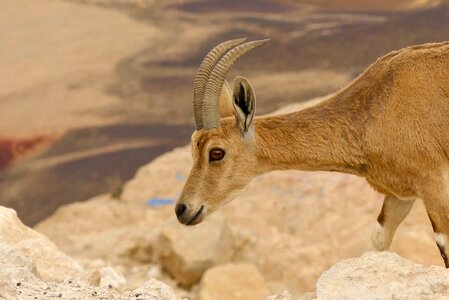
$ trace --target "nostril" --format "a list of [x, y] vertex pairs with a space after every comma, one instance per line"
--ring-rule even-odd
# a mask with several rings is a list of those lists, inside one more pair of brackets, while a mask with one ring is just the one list
[[179, 217], [183, 215], [187, 208], [188, 207], [184, 204], [177, 204], [175, 210], [175, 214], [176, 212], [177, 217]]

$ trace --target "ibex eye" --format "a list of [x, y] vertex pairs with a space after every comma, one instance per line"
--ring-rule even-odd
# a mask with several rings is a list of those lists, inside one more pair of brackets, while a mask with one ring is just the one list
[[220, 160], [224, 157], [225, 153], [222, 149], [216, 148], [210, 151], [209, 157], [209, 161], [216, 161]]

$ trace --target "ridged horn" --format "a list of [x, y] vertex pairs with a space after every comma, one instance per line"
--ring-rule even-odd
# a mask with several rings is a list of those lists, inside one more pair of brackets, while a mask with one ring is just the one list
[[264, 39], [266, 40], [261, 40], [249, 42], [237, 46], [225, 54], [219, 61], [214, 68], [208, 80], [204, 94], [204, 99], [202, 105], [202, 117], [203, 125], [206, 130], [218, 127], [220, 119], [219, 104], [219, 98], [226, 75], [230, 69], [239, 58], [250, 51], [267, 43], [271, 39]]
[[212, 49], [205, 57], [200, 65], [196, 74], [194, 82], [193, 101], [193, 109], [196, 126], [197, 130], [203, 128], [202, 113], [202, 104], [206, 87], [207, 82], [212, 71], [215, 66], [222, 56], [231, 49], [238, 45], [242, 44], [247, 39], [245, 38], [226, 41], [221, 43]]

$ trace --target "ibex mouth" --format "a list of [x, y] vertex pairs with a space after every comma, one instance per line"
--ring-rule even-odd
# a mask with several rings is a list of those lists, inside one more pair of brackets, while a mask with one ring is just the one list
[[192, 226], [190, 225], [195, 225], [201, 222], [201, 217], [204, 207], [204, 205], [202, 205], [200, 209], [198, 211], [185, 225]]

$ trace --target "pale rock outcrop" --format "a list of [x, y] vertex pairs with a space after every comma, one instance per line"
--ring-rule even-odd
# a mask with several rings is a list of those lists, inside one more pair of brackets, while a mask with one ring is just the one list
[[204, 272], [208, 269], [219, 263], [227, 262], [232, 258], [234, 246], [232, 232], [227, 224], [226, 219], [218, 213], [211, 216], [202, 224], [191, 227], [181, 226], [174, 220], [168, 224], [163, 228], [159, 237], [158, 252], [159, 259], [162, 267], [170, 273], [182, 286], [189, 287], [199, 282]]
[[[385, 299], [405, 300], [418, 299], [449, 299], [449, 269], [436, 266], [424, 266], [405, 259], [393, 252], [368, 252], [359, 257], [347, 259], [337, 263], [326, 271], [322, 273], [316, 285], [316, 291], [304, 294], [297, 299], [301, 300], [336, 300], [355, 299], [362, 300]], [[265, 300], [290, 300], [294, 299], [287, 290], [270, 296]]]
[[0, 299], [70, 299], [75, 300], [96, 299], [118, 299], [173, 300], [179, 300], [170, 287], [154, 279], [144, 283], [141, 288], [136, 289], [132, 291], [121, 291], [115, 288], [107, 286], [101, 287], [92, 286], [83, 281], [71, 280], [67, 280], [58, 283], [54, 282], [46, 282], [42, 280], [34, 274], [35, 265], [30, 259], [14, 254], [6, 259], [3, 257], [0, 258]]
[[97, 270], [84, 270], [76, 261], [57, 249], [55, 245], [44, 236], [27, 227], [20, 222], [14, 210], [6, 208], [0, 206], [0, 299], [52, 299], [56, 298], [69, 299], [132, 299], [174, 300], [178, 299], [170, 287], [154, 279], [146, 282], [139, 288], [132, 291], [125, 291], [118, 289], [125, 284], [125, 279], [116, 271], [109, 267], [104, 267]]
[[62, 281], [68, 277], [74, 277], [84, 270], [76, 261], [57, 249], [55, 245], [45, 236], [27, 227], [19, 220], [15, 211], [11, 209], [0, 206], [0, 243], [2, 256], [10, 256], [12, 252], [30, 258], [33, 262], [36, 269], [34, 273], [44, 280], [49, 281]]
[[240, 300], [257, 300], [264, 299], [268, 294], [268, 290], [264, 279], [258, 270], [254, 265], [246, 263], [230, 263], [228, 264], [220, 265], [207, 270], [202, 279], [199, 294], [199, 300], [225, 300], [229, 299]]
[[338, 263], [322, 274], [317, 283], [316, 288], [316, 299], [321, 300], [326, 300], [357, 299], [361, 300], [376, 299], [449, 299], [449, 270], [441, 267], [433, 266], [424, 266], [407, 260], [392, 252], [369, 252], [357, 258], [347, 259]]
[[166, 221], [172, 214], [172, 210], [165, 212], [161, 210], [155, 211], [143, 205], [131, 205], [107, 195], [102, 195], [85, 202], [77, 202], [61, 207], [50, 217], [38, 224], [35, 228], [49, 237], [60, 248], [74, 258], [79, 259], [103, 260], [110, 264], [123, 264], [130, 265], [151, 263], [155, 257], [154, 249], [159, 230]]

